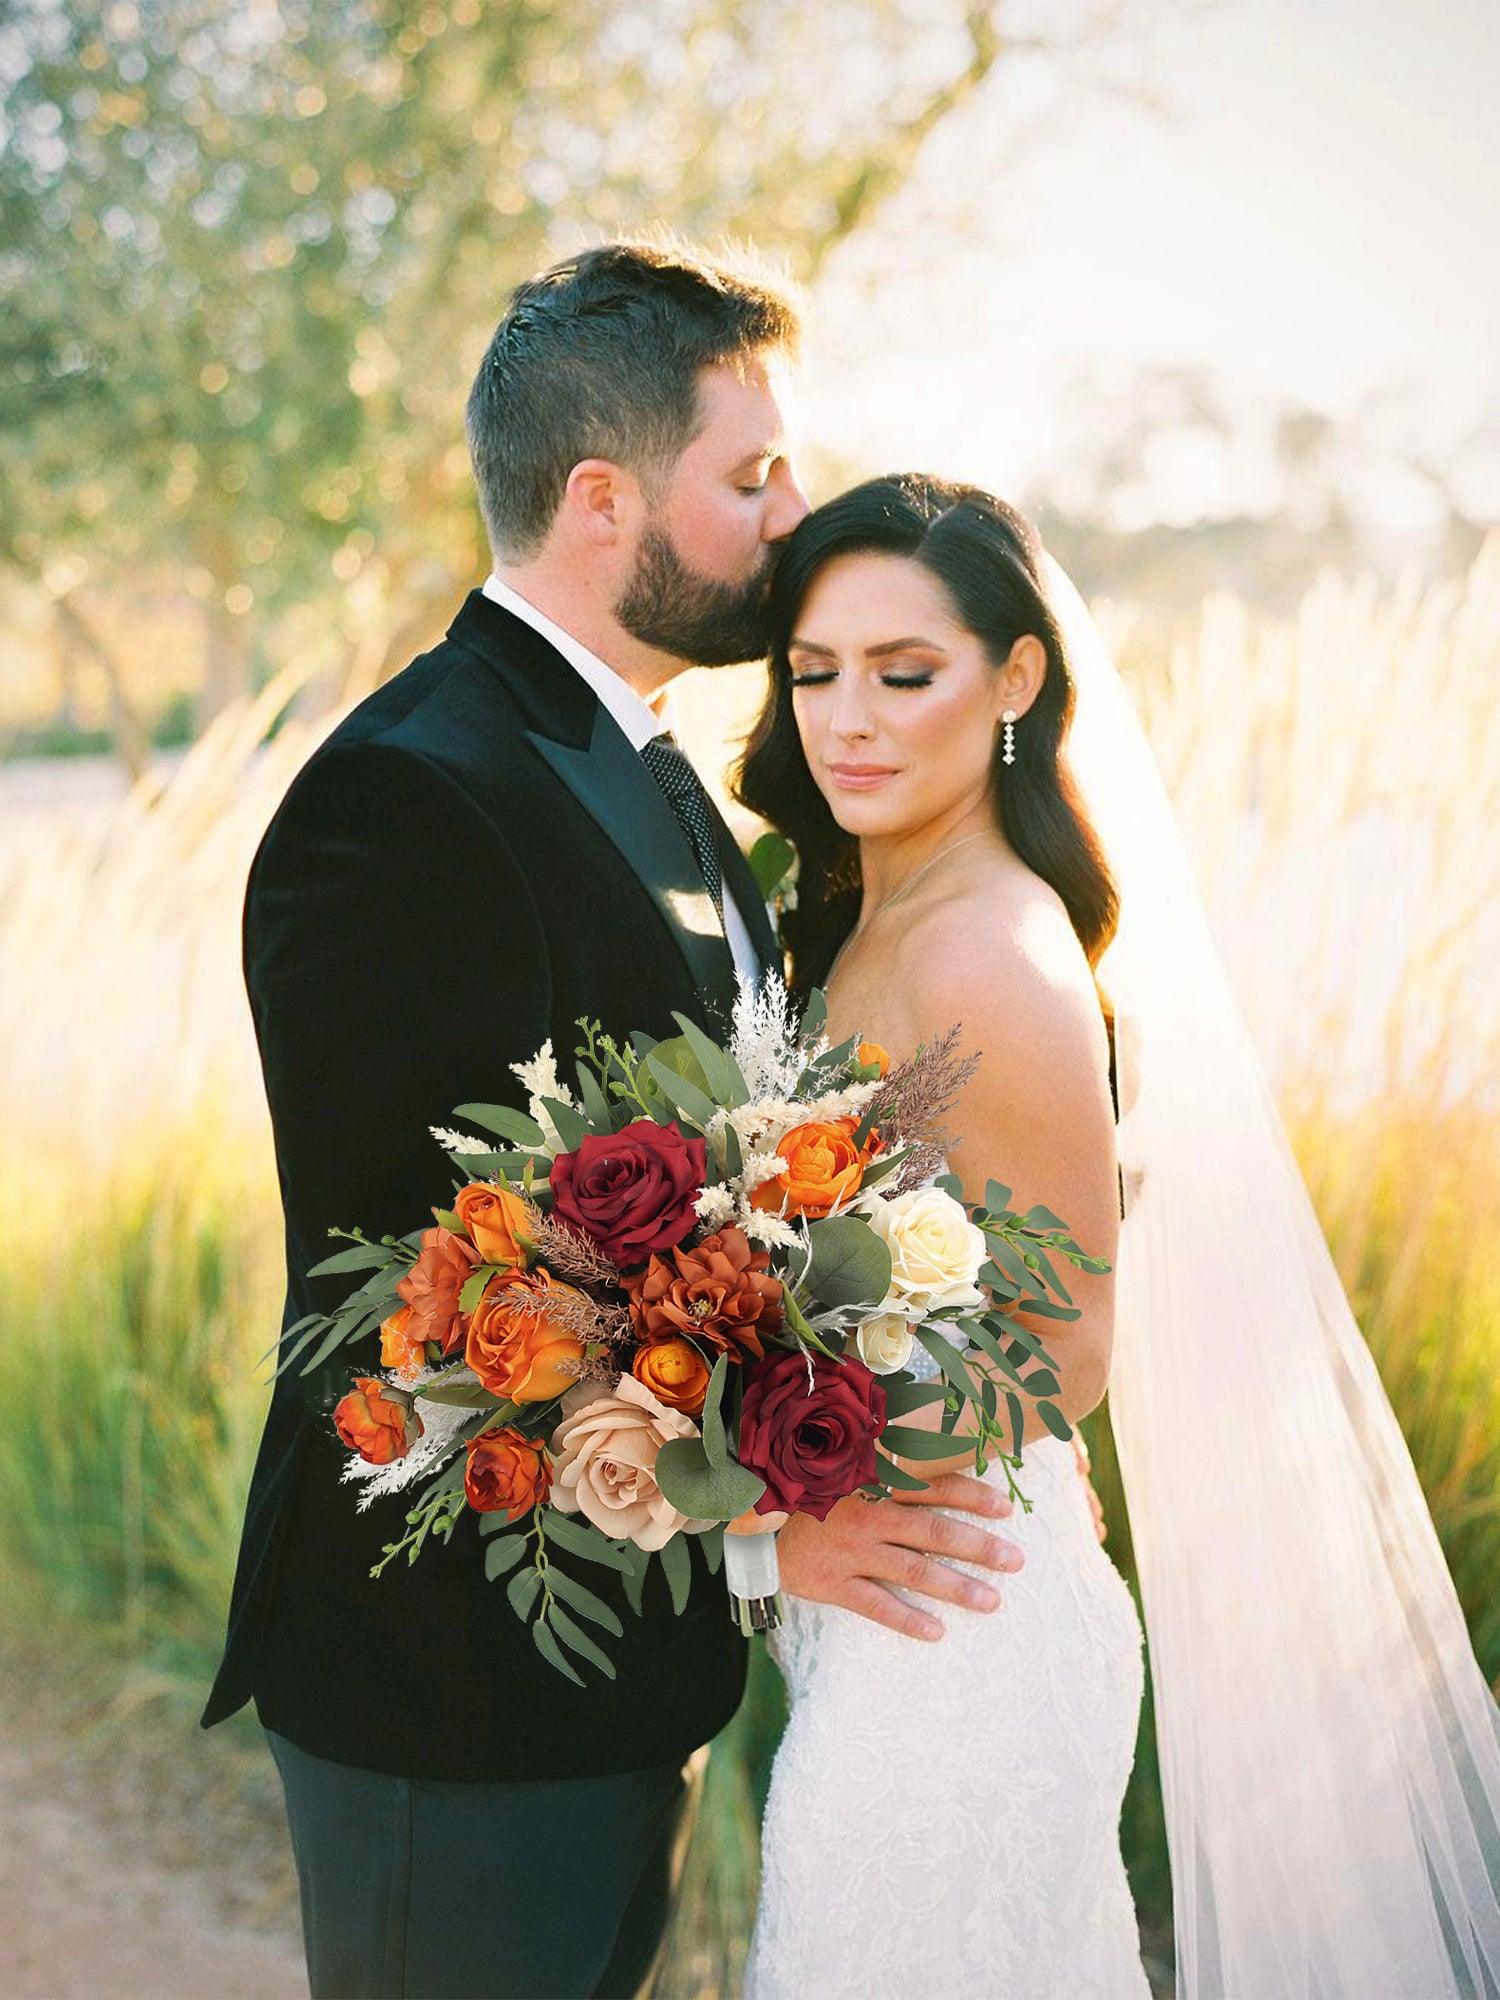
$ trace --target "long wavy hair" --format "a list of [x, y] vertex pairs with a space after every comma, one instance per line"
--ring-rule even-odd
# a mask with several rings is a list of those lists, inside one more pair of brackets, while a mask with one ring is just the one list
[[[869, 480], [808, 514], [790, 537], [773, 576], [770, 690], [732, 781], [736, 798], [793, 842], [799, 855], [797, 907], [783, 918], [799, 995], [823, 978], [859, 915], [861, 883], [857, 840], [840, 828], [807, 767], [794, 717], [788, 647], [811, 584], [824, 565], [842, 555], [875, 551], [921, 562], [941, 583], [959, 619], [998, 669], [1023, 634], [1039, 638], [1048, 662], [1039, 695], [1016, 726], [1016, 761], [1003, 765], [998, 734], [990, 769], [990, 795], [997, 822], [1015, 853], [1061, 897], [1091, 966], [1095, 967], [1118, 927], [1119, 897], [1098, 836], [1087, 818], [1063, 751], [1077, 696], [1062, 634], [1043, 582], [1041, 540], [1033, 525], [1009, 505], [980, 488], [905, 473]], [[1107, 995], [1100, 993], [1106, 1023], [1113, 1025]]]

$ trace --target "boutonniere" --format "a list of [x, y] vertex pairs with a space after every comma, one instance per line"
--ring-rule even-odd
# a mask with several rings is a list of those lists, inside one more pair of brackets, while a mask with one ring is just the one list
[[778, 831], [767, 831], [755, 841], [747, 857], [758, 891], [770, 910], [779, 943], [786, 947], [782, 926], [783, 916], [797, 908], [797, 881], [800, 868], [800, 858], [794, 844]]

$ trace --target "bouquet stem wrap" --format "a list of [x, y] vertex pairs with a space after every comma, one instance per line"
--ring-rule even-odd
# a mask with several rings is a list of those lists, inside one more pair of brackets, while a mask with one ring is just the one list
[[724, 1567], [732, 1618], [744, 1636], [775, 1630], [782, 1622], [784, 1613], [775, 1533], [724, 1535]]

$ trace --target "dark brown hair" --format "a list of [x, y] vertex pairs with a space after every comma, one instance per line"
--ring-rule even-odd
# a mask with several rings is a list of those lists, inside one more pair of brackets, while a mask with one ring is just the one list
[[701, 425], [697, 376], [703, 367], [770, 348], [796, 353], [801, 331], [791, 299], [747, 273], [682, 249], [615, 241], [572, 256], [517, 287], [489, 345], [467, 399], [467, 434], [484, 517], [495, 549], [514, 559], [533, 553], [547, 535], [574, 465], [592, 456], [627, 466], [652, 488], [664, 478]]
[[805, 761], [793, 713], [788, 647], [802, 606], [818, 570], [838, 556], [869, 551], [905, 556], [924, 565], [942, 584], [959, 622], [979, 639], [992, 663], [1003, 664], [1019, 636], [1034, 634], [1046, 649], [1046, 674], [1037, 698], [1015, 727], [1016, 762], [1003, 766], [998, 739], [989, 777], [995, 817], [1013, 851], [1061, 897], [1091, 966], [1096, 966], [1118, 925], [1118, 894], [1098, 837], [1088, 820], [1062, 750], [1077, 698], [1062, 633], [1043, 586], [1042, 544], [1035, 528], [1016, 510], [981, 489], [917, 475], [891, 475], [866, 482], [814, 511], [797, 526], [779, 560], [772, 587], [771, 682], [767, 701], [747, 743], [734, 783], [735, 797], [795, 843], [800, 859], [796, 909], [785, 917], [794, 985], [800, 995], [823, 978], [859, 913], [860, 885], [857, 841], [838, 826]]

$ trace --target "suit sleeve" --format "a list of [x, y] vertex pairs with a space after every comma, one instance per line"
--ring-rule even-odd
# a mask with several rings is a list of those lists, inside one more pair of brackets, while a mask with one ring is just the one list
[[[514, 851], [494, 823], [441, 768], [408, 751], [367, 743], [328, 750], [303, 771], [277, 814], [252, 870], [244, 921], [245, 972], [264, 1075], [286, 1222], [289, 1318], [333, 1308], [357, 1281], [337, 1276], [307, 1281], [307, 1269], [340, 1246], [327, 1240], [331, 1226], [400, 1235], [431, 1223], [431, 1207], [448, 1201], [455, 1173], [428, 1127], [454, 1123], [453, 1108], [464, 1101], [525, 1102], [509, 1064], [531, 1058], [550, 1031], [551, 982], [545, 933]], [[375, 1336], [297, 1383], [308, 1405], [325, 1405], [344, 1390], [355, 1367], [375, 1365]]]

